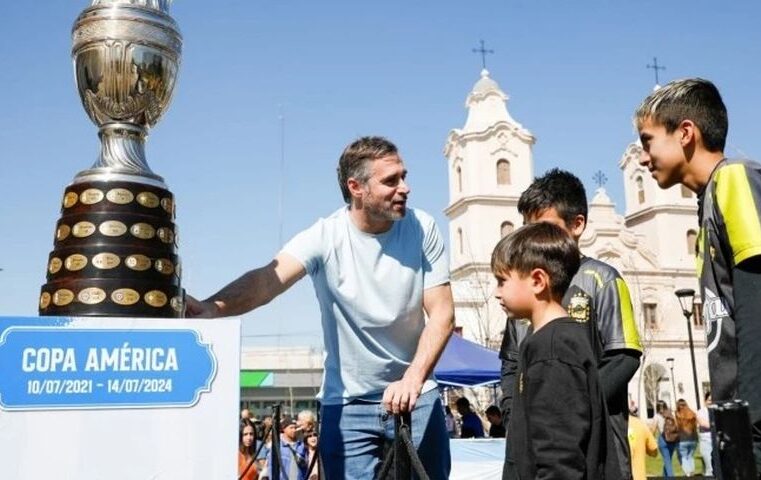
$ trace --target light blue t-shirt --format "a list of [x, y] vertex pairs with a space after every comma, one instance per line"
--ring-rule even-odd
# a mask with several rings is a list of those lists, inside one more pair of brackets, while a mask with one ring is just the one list
[[[409, 208], [402, 219], [394, 222], [391, 229], [381, 234], [369, 234], [358, 229], [349, 217], [348, 208], [344, 207], [298, 234], [285, 245], [282, 251], [299, 260], [312, 279], [321, 312], [326, 357], [322, 388], [318, 396], [324, 404], [341, 404], [357, 398], [380, 402], [384, 390], [391, 382], [400, 380], [413, 358], [425, 323], [423, 307], [423, 290], [449, 282], [448, 263], [443, 240], [432, 217], [425, 212]], [[424, 392], [436, 386], [435, 382], [430, 378], [424, 386]]]

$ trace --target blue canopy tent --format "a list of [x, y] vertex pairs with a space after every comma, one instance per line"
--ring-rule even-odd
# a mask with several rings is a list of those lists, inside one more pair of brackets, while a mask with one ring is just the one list
[[448, 342], [434, 370], [436, 380], [441, 386], [474, 387], [487, 385], [499, 382], [501, 364], [497, 352], [486, 348], [476, 343], [467, 340], [454, 333]]

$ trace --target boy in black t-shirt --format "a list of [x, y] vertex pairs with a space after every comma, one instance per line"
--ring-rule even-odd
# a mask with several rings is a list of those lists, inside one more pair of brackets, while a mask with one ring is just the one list
[[502, 239], [496, 246], [491, 258], [491, 268], [497, 280], [496, 296], [504, 310], [522, 318], [529, 318], [534, 333], [521, 344], [511, 419], [508, 431], [506, 467], [506, 478], [523, 479], [548, 478], [577, 479], [619, 479], [621, 475], [613, 449], [611, 430], [597, 371], [597, 359], [585, 325], [570, 318], [560, 303], [580, 263], [580, 254], [575, 242], [558, 226], [544, 222], [525, 226]]

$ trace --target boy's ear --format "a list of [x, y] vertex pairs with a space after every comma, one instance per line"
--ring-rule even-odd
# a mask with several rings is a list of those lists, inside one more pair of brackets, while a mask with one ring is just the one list
[[571, 225], [568, 226], [571, 234], [572, 238], [576, 239], [580, 238], [584, 231], [586, 227], [586, 219], [583, 214], [578, 214], [573, 218]]
[[549, 276], [546, 271], [540, 268], [535, 268], [530, 272], [530, 276], [532, 285], [533, 293], [538, 296], [542, 294], [545, 291], [549, 291], [550, 287], [550, 281]]
[[679, 125], [677, 129], [681, 135], [680, 139], [680, 143], [683, 148], [689, 145], [695, 141], [700, 135], [700, 131], [692, 120], [684, 119]]

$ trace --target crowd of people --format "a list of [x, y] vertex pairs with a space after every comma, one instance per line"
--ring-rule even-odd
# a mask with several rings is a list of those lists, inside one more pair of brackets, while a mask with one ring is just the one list
[[[243, 314], [267, 303], [309, 274], [321, 311], [326, 358], [321, 393], [320, 465], [329, 479], [372, 478], [381, 467], [384, 443], [393, 438], [393, 414], [411, 413], [412, 440], [423, 468], [431, 479], [447, 479], [451, 468], [449, 437], [455, 431], [438, 394], [433, 369], [453, 331], [455, 319], [447, 256], [441, 233], [429, 213], [406, 207], [410, 192], [406, 167], [395, 145], [383, 137], [363, 137], [348, 145], [338, 161], [338, 183], [346, 205], [294, 236], [267, 265], [248, 271], [203, 302], [187, 296], [187, 312], [190, 317], [219, 317]], [[490, 411], [488, 430], [497, 433], [498, 411], [507, 435], [503, 479], [563, 478], [630, 479], [637, 468], [632, 455], [627, 385], [639, 367], [642, 350], [627, 283], [613, 266], [581, 254], [578, 243], [587, 223], [587, 195], [580, 180], [568, 171], [553, 169], [535, 180], [521, 195], [517, 207], [526, 224], [500, 240], [492, 252], [491, 269], [497, 283], [495, 296], [508, 317], [501, 352], [503, 397], [497, 411]], [[761, 165], [748, 160], [727, 159], [723, 154], [728, 128], [727, 112], [717, 88], [705, 79], [688, 79], [671, 82], [648, 96], [634, 114], [642, 148], [640, 163], [663, 189], [680, 184], [698, 194], [700, 233], [697, 243], [697, 262], [706, 327], [711, 388], [715, 399], [725, 401], [740, 398], [748, 402], [757, 465], [761, 465], [761, 326], [756, 317], [761, 308], [761, 185]], [[682, 399], [671, 416], [662, 404], [655, 422], [659, 448], [666, 461], [677, 451], [685, 472], [694, 473], [693, 455], [705, 431], [705, 412], [694, 413]], [[309, 454], [304, 435], [310, 431], [297, 420], [283, 419], [281, 431], [260, 440], [248, 426], [241, 425], [241, 462], [265, 479], [272, 466], [271, 453], [261, 464], [251, 445], [279, 441], [283, 471], [303, 473]], [[465, 400], [457, 402], [461, 437], [485, 435], [483, 423]], [[646, 437], [643, 452], [653, 452]]]

